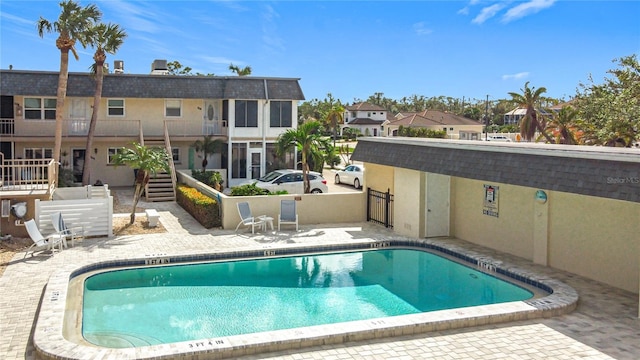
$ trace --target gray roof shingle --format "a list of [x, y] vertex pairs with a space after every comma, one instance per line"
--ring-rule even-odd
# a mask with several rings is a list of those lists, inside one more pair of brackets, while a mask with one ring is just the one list
[[352, 156], [353, 160], [472, 179], [607, 198], [640, 203], [640, 151], [633, 149], [580, 146], [509, 143], [496, 144], [477, 141], [466, 141], [406, 138], [360, 138]]
[[[104, 80], [102, 97], [143, 98], [221, 99], [263, 99], [288, 100], [304, 100], [304, 96], [299, 84], [299, 79], [291, 78], [245, 77], [223, 77], [156, 75], [132, 74], [106, 74]], [[56, 96], [58, 77], [58, 72], [0, 70], [0, 94], [11, 96]], [[95, 91], [95, 83], [88, 73], [69, 73], [67, 96], [74, 97], [92, 97]]]

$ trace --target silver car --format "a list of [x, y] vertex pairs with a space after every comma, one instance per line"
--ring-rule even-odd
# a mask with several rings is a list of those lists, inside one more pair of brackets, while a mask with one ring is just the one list
[[343, 183], [352, 185], [357, 189], [361, 188], [363, 179], [364, 167], [360, 165], [349, 165], [343, 170], [336, 172], [335, 179], [335, 183], [339, 184]]
[[[286, 191], [291, 194], [300, 194], [304, 193], [304, 187], [302, 171], [298, 170], [285, 169], [283, 170], [276, 170], [269, 173], [257, 180], [255, 183], [257, 187], [268, 190], [271, 192]], [[316, 172], [309, 172], [309, 178], [311, 190], [311, 193], [327, 193], [328, 189], [326, 181], [320, 173]]]

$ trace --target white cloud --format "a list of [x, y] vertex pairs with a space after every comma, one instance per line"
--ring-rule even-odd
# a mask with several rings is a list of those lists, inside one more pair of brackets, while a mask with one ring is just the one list
[[278, 50], [283, 51], [285, 47], [282, 39], [278, 34], [278, 26], [277, 21], [280, 17], [279, 13], [272, 7], [272, 6], [268, 5], [264, 7], [265, 10], [262, 15], [263, 22], [262, 25], [262, 39], [264, 43], [268, 50]]
[[525, 78], [529, 76], [529, 72], [518, 72], [520, 73], [512, 74], [508, 74], [502, 75], [502, 79], [505, 80], [509, 80], [514, 79], [512, 80], [517, 80]]
[[538, 12], [544, 9], [551, 7], [557, 0], [532, 0], [527, 2], [520, 4], [508, 10], [502, 18], [502, 22], [507, 23]]
[[419, 22], [414, 24], [413, 25], [413, 29], [416, 33], [418, 35], [428, 35], [434, 32], [433, 31], [433, 30], [426, 27], [424, 22]]
[[478, 24], [482, 24], [483, 23], [487, 20], [493, 17], [501, 10], [505, 7], [505, 4], [499, 3], [486, 7], [484, 7], [478, 15], [472, 20], [472, 23]]

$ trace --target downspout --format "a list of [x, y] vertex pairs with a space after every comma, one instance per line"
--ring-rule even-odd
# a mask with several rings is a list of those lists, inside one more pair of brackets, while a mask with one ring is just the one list
[[[262, 138], [262, 162], [264, 166], [261, 166], [262, 172], [266, 174], [266, 160], [267, 156], [266, 151], [266, 108], [269, 103], [269, 99], [267, 83], [267, 79], [263, 79], [265, 98], [265, 102], [263, 105], [263, 115]], [[261, 178], [263, 174], [260, 174]]]

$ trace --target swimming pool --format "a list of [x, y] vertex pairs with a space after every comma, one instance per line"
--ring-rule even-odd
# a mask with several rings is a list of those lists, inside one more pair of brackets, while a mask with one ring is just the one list
[[[33, 338], [36, 351], [41, 358], [73, 359], [103, 357], [114, 358], [226, 358], [256, 353], [411, 334], [558, 315], [572, 311], [577, 303], [577, 293], [571, 288], [553, 279], [518, 269], [486, 256], [436, 239], [400, 239], [387, 241], [360, 241], [352, 243], [307, 246], [301, 245], [276, 248], [230, 251], [184, 255], [157, 254], [126, 259], [112, 259], [59, 271], [51, 276], [44, 293]], [[536, 296], [528, 300], [433, 311], [386, 317], [247, 334], [223, 336], [130, 348], [109, 348], [88, 343], [82, 336], [82, 292], [84, 280], [95, 272], [122, 269], [126, 267], [150, 267], [161, 265], [200, 262], [259, 259], [331, 252], [346, 252], [381, 248], [405, 248], [431, 251], [443, 256], [454, 259], [486, 274], [518, 281], [547, 294]]]
[[84, 282], [82, 325], [84, 338], [96, 345], [108, 347], [133, 347], [202, 339], [413, 314], [430, 311], [526, 300], [534, 297], [534, 292], [491, 275], [426, 251], [411, 249], [383, 249], [341, 253], [152, 267], [101, 272], [90, 276]]

